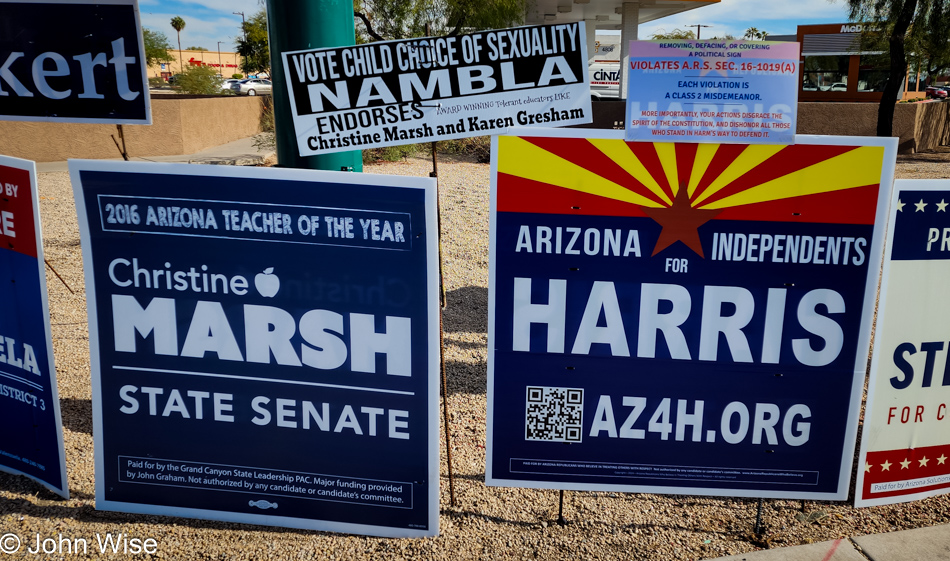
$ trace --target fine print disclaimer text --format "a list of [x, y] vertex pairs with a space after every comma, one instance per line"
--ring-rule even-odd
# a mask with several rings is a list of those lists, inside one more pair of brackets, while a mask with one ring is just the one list
[[155, 555], [158, 551], [158, 543], [156, 539], [135, 537], [122, 533], [97, 533], [90, 537], [72, 537], [61, 533], [54, 535], [34, 534], [20, 535], [8, 532], [0, 535], [0, 553], [10, 555], [19, 553], [69, 556], [112, 555], [116, 554], [131, 555]]

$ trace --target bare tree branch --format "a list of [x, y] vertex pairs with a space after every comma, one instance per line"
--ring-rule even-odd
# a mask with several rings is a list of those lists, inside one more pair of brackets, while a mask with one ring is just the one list
[[460, 34], [463, 22], [464, 21], [460, 18], [453, 30], [449, 33], [448, 32], [447, 36], [456, 36]]
[[381, 41], [385, 41], [385, 39], [376, 32], [368, 18], [362, 13], [354, 11], [354, 17], [359, 18], [363, 22], [365, 27], [368, 34], [376, 40]]

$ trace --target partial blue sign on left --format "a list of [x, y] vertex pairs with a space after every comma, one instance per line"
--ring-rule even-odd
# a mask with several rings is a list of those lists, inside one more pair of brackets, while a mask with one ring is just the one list
[[0, 470], [28, 476], [62, 496], [68, 498], [62, 427], [52, 347], [44, 261], [41, 236], [35, 165], [32, 161], [0, 156], [0, 263], [0, 426]]

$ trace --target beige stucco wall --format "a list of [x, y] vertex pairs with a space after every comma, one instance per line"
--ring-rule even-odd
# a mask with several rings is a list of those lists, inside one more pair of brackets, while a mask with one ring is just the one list
[[[797, 134], [876, 136], [878, 103], [811, 103], [803, 102], [799, 104]], [[899, 137], [899, 153], [910, 153], [936, 149], [945, 140], [943, 136], [948, 113], [950, 109], [950, 103], [924, 103], [896, 104], [892, 135]]]
[[943, 102], [939, 103], [933, 103], [919, 104], [917, 115], [917, 141], [920, 151], [933, 149], [938, 146], [950, 144], [950, 102]]
[[[151, 97], [152, 125], [122, 125], [126, 148], [130, 156], [154, 156], [188, 154], [260, 133], [260, 117], [262, 106], [262, 97], [219, 96], [195, 98], [188, 96], [169, 95]], [[0, 121], [0, 154], [42, 162], [59, 161], [71, 158], [106, 159], [122, 157], [112, 138], [120, 141], [116, 125]]]

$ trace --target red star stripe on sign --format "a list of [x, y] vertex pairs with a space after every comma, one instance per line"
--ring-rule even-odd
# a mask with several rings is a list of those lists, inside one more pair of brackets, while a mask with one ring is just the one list
[[879, 498], [904, 495], [944, 488], [950, 489], [950, 445], [935, 446], [886, 451], [868, 452], [864, 467], [864, 496], [870, 498]]

